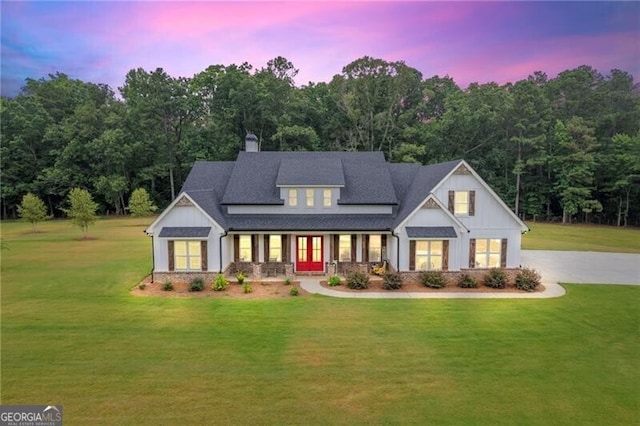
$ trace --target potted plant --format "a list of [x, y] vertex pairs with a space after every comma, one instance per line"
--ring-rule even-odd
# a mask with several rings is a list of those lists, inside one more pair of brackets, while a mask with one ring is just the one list
[[244, 284], [245, 278], [246, 280], [246, 274], [245, 276], [244, 272], [241, 271], [236, 274], [236, 278], [238, 282], [240, 285]]

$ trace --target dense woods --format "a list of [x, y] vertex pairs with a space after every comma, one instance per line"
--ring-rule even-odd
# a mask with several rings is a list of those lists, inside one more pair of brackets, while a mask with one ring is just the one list
[[73, 187], [88, 189], [104, 214], [123, 214], [134, 189], [145, 188], [158, 206], [164, 207], [176, 196], [194, 160], [234, 160], [249, 130], [258, 136], [261, 150], [381, 150], [391, 162], [416, 162], [426, 164], [462, 158], [468, 161], [523, 219], [601, 223], [621, 226], [640, 225], [640, 88], [629, 73], [615, 69], [605, 76], [588, 66], [568, 70], [551, 79], [537, 71], [525, 80], [507, 84], [472, 84], [463, 91], [450, 77], [426, 77], [406, 64], [365, 57], [348, 64], [328, 83], [311, 83], [298, 88], [293, 83], [298, 70], [285, 58], [277, 57], [258, 70], [248, 64], [214, 65], [190, 78], [169, 76], [163, 69], [148, 71], [140, 68], [129, 71], [117, 94], [109, 86], [76, 80], [59, 73], [40, 80], [28, 79], [17, 98], [1, 98], [1, 213], [4, 218], [15, 217], [23, 196], [30, 192], [44, 200], [49, 214], [60, 216], [68, 206], [66, 199]]

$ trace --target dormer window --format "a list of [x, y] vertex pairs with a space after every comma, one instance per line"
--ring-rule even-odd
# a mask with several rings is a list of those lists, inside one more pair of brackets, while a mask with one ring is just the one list
[[306, 189], [306, 206], [309, 207], [314, 207], [314, 200], [315, 190], [313, 189]]
[[323, 192], [323, 206], [326, 207], [331, 207], [332, 203], [332, 193], [331, 189], [324, 189]]
[[288, 190], [288, 205], [292, 207], [296, 207], [298, 203], [297, 202], [297, 189], [293, 188]]

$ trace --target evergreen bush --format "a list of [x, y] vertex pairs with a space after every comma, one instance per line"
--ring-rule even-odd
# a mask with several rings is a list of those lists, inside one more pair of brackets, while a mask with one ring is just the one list
[[368, 288], [369, 281], [369, 277], [363, 272], [355, 270], [349, 273], [346, 277], [346, 284], [348, 288], [357, 290], [366, 289]]
[[386, 272], [383, 276], [383, 280], [382, 285], [383, 289], [388, 290], [394, 290], [401, 289], [403, 284], [403, 280], [401, 274], [397, 272]]
[[506, 274], [504, 270], [500, 268], [492, 268], [487, 273], [484, 278], [484, 285], [491, 288], [498, 289], [503, 289], [507, 286], [507, 281]]
[[424, 286], [432, 288], [443, 288], [446, 284], [446, 280], [444, 274], [440, 271], [423, 271], [420, 275], [420, 281]]
[[540, 274], [536, 271], [528, 268], [524, 268], [517, 273], [515, 280], [515, 284], [516, 288], [524, 290], [529, 292], [534, 291], [537, 286], [541, 284], [541, 278]]

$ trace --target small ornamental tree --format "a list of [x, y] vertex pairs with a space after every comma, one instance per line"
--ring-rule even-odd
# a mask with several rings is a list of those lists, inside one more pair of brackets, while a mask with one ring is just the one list
[[86, 239], [87, 235], [88, 226], [94, 222], [99, 217], [95, 214], [99, 204], [94, 202], [91, 195], [87, 190], [78, 188], [73, 188], [67, 197], [71, 208], [64, 210], [73, 223], [82, 229], [84, 238]]
[[44, 202], [37, 196], [31, 193], [28, 193], [23, 196], [21, 204], [17, 208], [19, 216], [23, 221], [31, 223], [33, 231], [35, 232], [37, 227], [37, 223], [48, 218], [46, 212], [46, 208]]
[[129, 200], [129, 204], [128, 208], [131, 215], [135, 217], [144, 216], [148, 216], [157, 211], [157, 207], [150, 198], [148, 192], [143, 188], [139, 188], [134, 190]]

